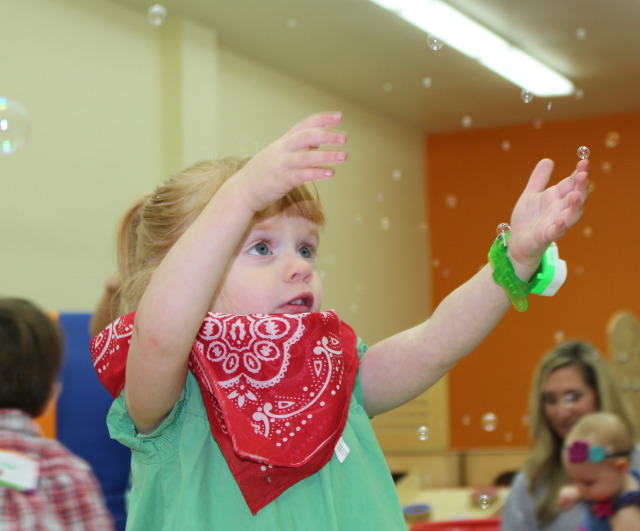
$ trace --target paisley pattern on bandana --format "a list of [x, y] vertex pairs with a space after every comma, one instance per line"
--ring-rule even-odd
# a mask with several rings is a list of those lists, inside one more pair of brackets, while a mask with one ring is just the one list
[[[250, 509], [254, 514], [290, 486], [317, 471], [329, 461], [346, 422], [350, 398], [358, 366], [355, 332], [332, 311], [322, 313], [237, 315], [208, 313], [194, 342], [189, 360], [189, 368], [200, 385], [212, 432], [222, 451]], [[115, 398], [123, 389], [127, 354], [133, 330], [134, 313], [120, 318], [92, 340], [91, 351], [95, 369], [103, 384]]]

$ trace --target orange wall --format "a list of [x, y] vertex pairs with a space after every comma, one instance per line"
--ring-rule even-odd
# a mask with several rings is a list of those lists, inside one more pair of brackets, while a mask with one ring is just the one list
[[[452, 370], [449, 381], [451, 446], [455, 448], [499, 446], [523, 446], [529, 443], [526, 419], [530, 381], [538, 360], [561, 339], [582, 338], [591, 341], [606, 354], [607, 342], [605, 330], [609, 318], [620, 308], [640, 312], [640, 283], [636, 274], [640, 269], [640, 247], [638, 240], [640, 201], [640, 112], [574, 121], [544, 123], [478, 131], [471, 130], [432, 136], [427, 139], [427, 199], [429, 218], [434, 305], [484, 265], [498, 223], [509, 220], [511, 210], [536, 162], [546, 156], [557, 162], [552, 182], [570, 174], [578, 160], [576, 149], [583, 145], [590, 149], [592, 191], [583, 219], [559, 244], [560, 256], [567, 261], [568, 276], [565, 284], [554, 298], [530, 296], [530, 309], [523, 315], [512, 309], [480, 347]], [[484, 429], [482, 417], [491, 412], [498, 418], [493, 430]]]

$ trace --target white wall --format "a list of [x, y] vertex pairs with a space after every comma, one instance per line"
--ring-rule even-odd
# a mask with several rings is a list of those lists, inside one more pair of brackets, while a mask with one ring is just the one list
[[1, 55], [0, 93], [26, 105], [32, 121], [32, 135], [24, 151], [0, 158], [0, 235], [2, 294], [29, 296], [47, 308], [69, 311], [92, 309], [101, 292], [103, 279], [114, 269], [114, 239], [116, 220], [128, 204], [170, 173], [201, 158], [232, 154], [249, 155], [273, 140], [305, 115], [323, 110], [343, 110], [350, 159], [334, 180], [319, 185], [329, 220], [320, 251], [320, 268], [325, 280], [325, 306], [335, 308], [370, 342], [424, 319], [429, 311], [427, 240], [424, 206], [424, 140], [420, 133], [386, 119], [356, 104], [220, 47], [214, 31], [194, 21], [169, 18], [161, 28], [151, 27], [142, 11], [105, 0], [30, 0], [23, 2], [1, 0], [3, 24], [0, 47], [14, 52]]

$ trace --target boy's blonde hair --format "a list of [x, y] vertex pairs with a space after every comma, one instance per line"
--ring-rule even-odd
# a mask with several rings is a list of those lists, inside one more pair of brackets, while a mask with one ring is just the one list
[[[221, 186], [248, 162], [248, 158], [227, 157], [223, 159], [199, 162], [171, 177], [152, 193], [144, 196], [131, 206], [121, 219], [118, 234], [118, 267], [122, 285], [116, 296], [119, 315], [135, 311], [153, 273], [164, 257], [178, 239], [194, 221]], [[326, 220], [314, 185], [303, 185], [294, 189], [269, 208], [256, 214], [255, 219], [260, 220], [281, 212], [304, 217], [321, 226]]]
[[529, 481], [530, 492], [536, 504], [536, 513], [539, 525], [546, 525], [559, 513], [560, 509], [557, 503], [559, 489], [568, 481], [562, 465], [562, 450], [564, 442], [553, 429], [544, 415], [542, 399], [542, 388], [548, 376], [557, 369], [574, 366], [582, 375], [584, 382], [595, 392], [598, 410], [611, 412], [619, 416], [627, 427], [634, 441], [638, 435], [634, 415], [625, 400], [606, 362], [594, 346], [585, 341], [573, 340], [559, 345], [546, 354], [534, 374], [529, 405], [529, 430], [532, 443], [531, 454], [525, 465], [525, 473]]

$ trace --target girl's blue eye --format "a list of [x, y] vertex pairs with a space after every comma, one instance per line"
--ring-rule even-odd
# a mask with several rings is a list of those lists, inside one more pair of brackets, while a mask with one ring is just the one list
[[253, 246], [249, 252], [251, 254], [264, 255], [268, 255], [270, 252], [269, 246], [264, 242], [260, 242]]
[[313, 250], [311, 247], [307, 246], [301, 246], [298, 251], [299, 255], [304, 258], [309, 259], [313, 258], [314, 254]]

